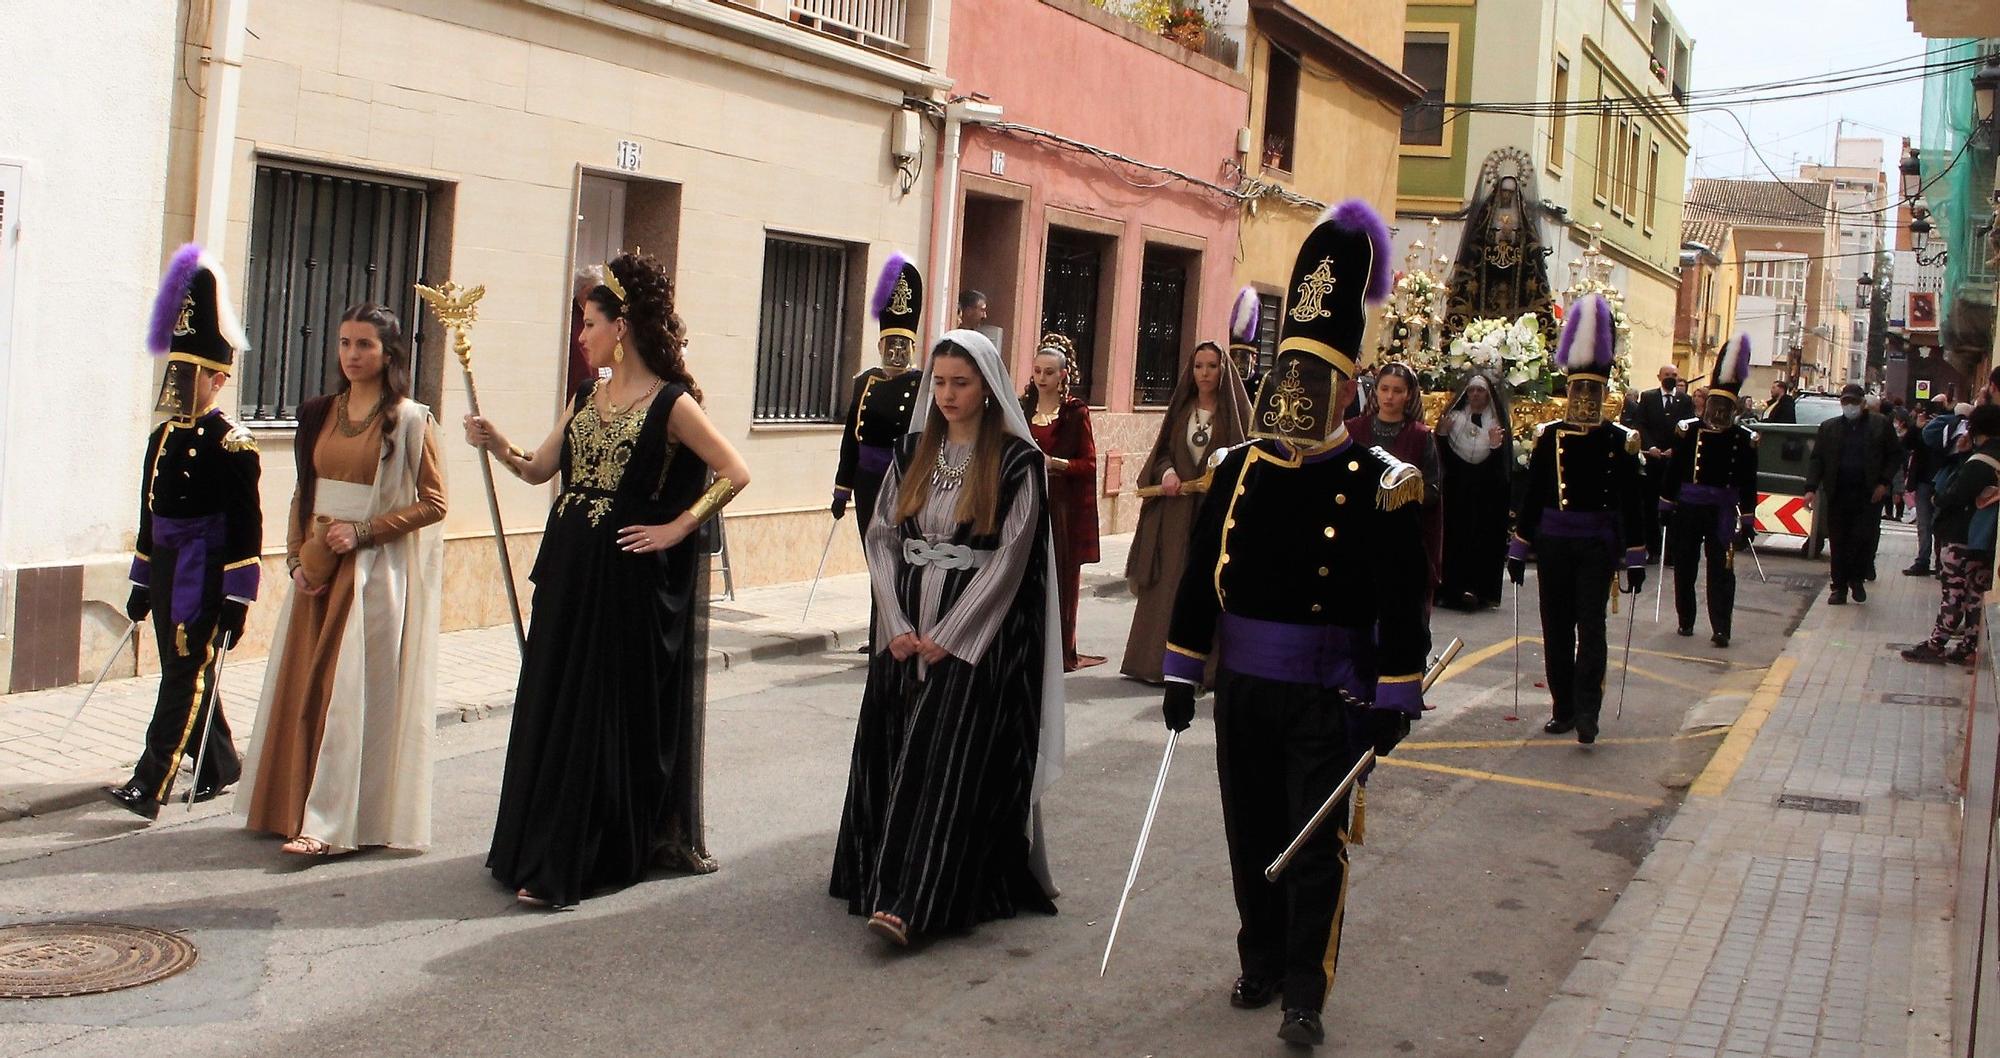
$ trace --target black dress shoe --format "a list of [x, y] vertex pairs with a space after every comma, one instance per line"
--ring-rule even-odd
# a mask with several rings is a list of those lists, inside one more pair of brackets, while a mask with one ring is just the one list
[[1543, 729], [1545, 733], [1556, 735], [1564, 734], [1574, 730], [1575, 726], [1573, 721], [1552, 719], [1544, 723]]
[[228, 786], [233, 785], [233, 781], [229, 783], [201, 784], [196, 785], [193, 792], [193, 803], [204, 803], [212, 800], [219, 796]]
[[1265, 980], [1244, 975], [1238, 978], [1233, 985], [1230, 995], [1231, 1006], [1241, 1009], [1259, 1009], [1267, 1006], [1277, 998], [1280, 987], [1278, 982]]
[[1711, 644], [1718, 648], [1727, 648], [1731, 639], [1728, 633], [1716, 632], [1711, 638]]
[[1580, 744], [1587, 745], [1593, 744], [1597, 740], [1599, 729], [1596, 719], [1580, 718], [1575, 725], [1577, 740]]
[[1287, 1008], [1283, 1014], [1278, 1036], [1289, 1044], [1308, 1047], [1316, 1046], [1324, 1042], [1325, 1034], [1320, 1015], [1317, 1011], [1300, 1008]]
[[1854, 601], [1858, 603], [1867, 602], [1867, 592], [1864, 581], [1858, 580], [1851, 585], [1851, 592]]
[[1847, 593], [1844, 588], [1834, 588], [1830, 592], [1827, 602], [1828, 605], [1835, 606], [1846, 605], [1848, 601]]
[[1917, 564], [1902, 571], [1904, 576], [1928, 577], [1933, 575], [1931, 570], [1927, 565]]
[[1694, 633], [1692, 626], [1677, 627], [1676, 634], [1682, 637], [1692, 637]]
[[102, 794], [113, 803], [149, 821], [156, 819], [161, 804], [135, 783], [128, 783], [122, 786], [102, 788]]

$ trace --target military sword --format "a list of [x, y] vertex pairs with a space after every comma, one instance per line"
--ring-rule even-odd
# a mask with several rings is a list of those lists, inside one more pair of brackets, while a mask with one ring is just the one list
[[216, 654], [214, 672], [210, 677], [203, 707], [203, 719], [200, 727], [201, 741], [196, 750], [193, 776], [189, 784], [186, 802], [189, 813], [193, 811], [195, 791], [199, 788], [201, 771], [212, 734], [212, 725], [219, 701], [219, 686], [225, 660], [233, 646], [224, 646]]
[[1100, 978], [1106, 974], [1109, 959], [1129, 896], [1135, 883], [1164, 789], [1164, 785], [1181, 731], [1170, 731], [1160, 767], [1143, 822], [1134, 855], [1123, 887], [1100, 966]]
[[1518, 717], [1520, 713], [1520, 624], [1519, 599], [1523, 586], [1517, 583], [1513, 593], [1513, 695], [1514, 701], [1513, 716]]
[[[1625, 644], [1621, 678], [1620, 694], [1615, 714], [1616, 718], [1622, 719], [1622, 708], [1629, 679], [1629, 664], [1636, 612], [1636, 605], [1628, 615], [1628, 628]], [[1664, 568], [1661, 579], [1664, 583]]]
[[[1374, 763], [1377, 758], [1376, 749], [1369, 747], [1283, 852], [1265, 869], [1264, 876], [1268, 882], [1275, 882], [1279, 875], [1351, 788]], [[1464, 645], [1461, 638], [1455, 637], [1423, 677], [1421, 687], [1425, 692], [1433, 685]]]
[[1760, 578], [1760, 582], [1769, 583], [1761, 563], [1761, 559], [1755, 549], [1754, 542], [1746, 545], [1745, 549], [1751, 553]]
[[[121, 655], [126, 644], [131, 641], [138, 625], [138, 621], [131, 621], [90, 686], [80, 700], [55, 738], [54, 745], [58, 747], [62, 745], [69, 731], [107, 676], [110, 669]], [[37, 736], [35, 732], [0, 739], [0, 745]]]
[[801, 617], [800, 625], [804, 625], [806, 621], [830, 551], [831, 544], [840, 521], [836, 518], [830, 527], [822, 553]]

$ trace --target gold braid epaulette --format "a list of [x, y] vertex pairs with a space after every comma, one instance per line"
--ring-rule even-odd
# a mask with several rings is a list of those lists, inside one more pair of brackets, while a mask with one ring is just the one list
[[1385, 511], [1392, 511], [1412, 502], [1421, 502], [1424, 497], [1425, 485], [1419, 468], [1396, 459], [1378, 446], [1370, 450], [1385, 462], [1386, 466], [1378, 482], [1378, 507]]

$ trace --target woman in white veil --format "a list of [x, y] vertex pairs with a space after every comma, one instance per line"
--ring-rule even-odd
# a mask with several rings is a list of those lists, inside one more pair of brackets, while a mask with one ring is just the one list
[[948, 331], [928, 359], [908, 437], [896, 448], [864, 546], [877, 602], [873, 643], [830, 887], [874, 931], [897, 945], [920, 933], [963, 928], [1029, 908], [1053, 914], [1055, 888], [1049, 876], [1036, 805], [1061, 768], [1063, 702], [1046, 471], [997, 350], [978, 331]]

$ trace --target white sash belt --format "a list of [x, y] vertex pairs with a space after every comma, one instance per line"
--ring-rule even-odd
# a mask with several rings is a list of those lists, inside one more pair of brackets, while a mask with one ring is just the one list
[[903, 540], [903, 558], [911, 565], [919, 567], [934, 566], [949, 570], [976, 568], [985, 564], [994, 552], [986, 550], [976, 550], [964, 545], [945, 543], [932, 544], [916, 537]]
[[361, 521], [372, 517], [373, 486], [337, 480], [321, 478], [314, 485], [314, 514], [340, 521]]

